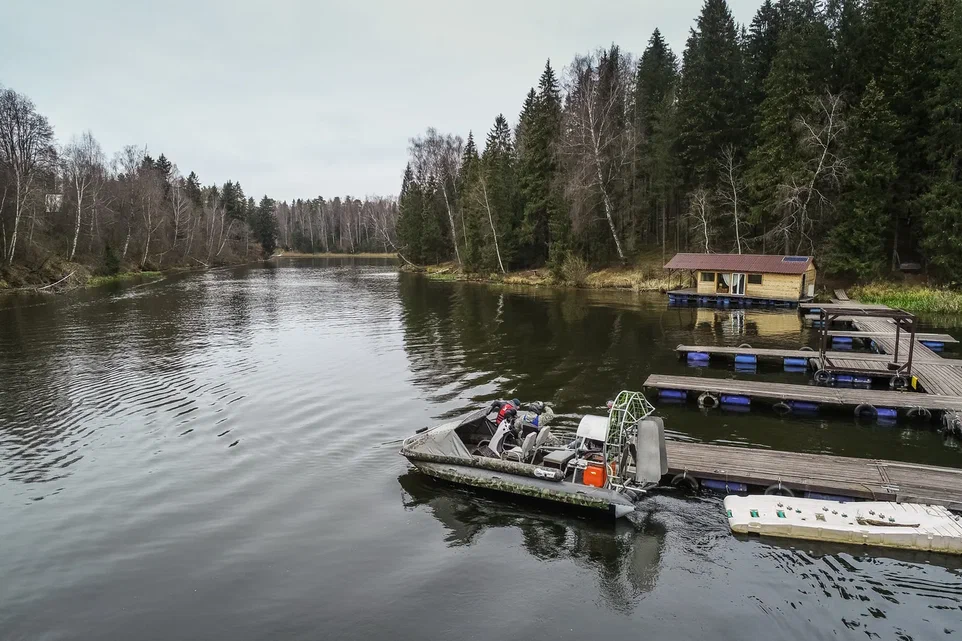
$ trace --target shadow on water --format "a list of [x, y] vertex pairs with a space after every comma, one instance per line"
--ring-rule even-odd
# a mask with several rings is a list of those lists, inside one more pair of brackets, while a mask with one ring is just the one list
[[526, 500], [518, 500], [503, 495], [460, 488], [412, 471], [397, 477], [402, 489], [402, 503], [406, 509], [427, 508], [431, 514], [446, 530], [445, 542], [451, 547], [474, 545], [485, 532], [492, 529], [513, 528], [518, 530], [524, 550], [535, 559], [548, 560], [567, 559], [592, 570], [597, 576], [598, 588], [607, 606], [619, 611], [629, 611], [642, 596], [653, 589], [658, 578], [665, 535], [665, 529], [649, 515], [641, 515], [633, 522], [625, 519], [614, 522], [596, 518], [576, 518], [568, 511]]

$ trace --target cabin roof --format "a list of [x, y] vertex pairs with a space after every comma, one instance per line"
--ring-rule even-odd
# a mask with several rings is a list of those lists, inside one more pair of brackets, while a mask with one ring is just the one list
[[761, 273], [790, 274], [802, 274], [807, 271], [812, 264], [812, 257], [808, 256], [763, 255], [753, 254], [718, 254], [678, 253], [665, 265], [666, 269], [725, 271]]

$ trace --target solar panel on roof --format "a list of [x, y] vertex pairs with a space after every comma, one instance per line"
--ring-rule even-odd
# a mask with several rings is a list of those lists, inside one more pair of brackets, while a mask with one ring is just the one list
[[783, 262], [807, 262], [810, 258], [806, 256], [784, 256], [782, 259]]

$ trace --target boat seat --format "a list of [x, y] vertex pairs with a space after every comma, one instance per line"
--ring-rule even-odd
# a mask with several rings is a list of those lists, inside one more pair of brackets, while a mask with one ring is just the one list
[[548, 426], [544, 426], [538, 431], [534, 447], [536, 450], [542, 447], [545, 443], [550, 437], [550, 430]]
[[504, 460], [516, 460], [522, 462], [527, 461], [533, 452], [536, 440], [538, 435], [533, 432], [526, 436], [520, 447], [513, 447], [503, 453]]

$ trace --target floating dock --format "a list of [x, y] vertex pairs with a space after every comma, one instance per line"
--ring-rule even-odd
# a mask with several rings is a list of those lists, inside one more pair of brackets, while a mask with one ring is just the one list
[[[853, 324], [855, 331], [838, 333], [839, 337], [860, 337], [883, 353], [865, 353], [843, 350], [780, 349], [693, 345], [680, 345], [675, 349], [692, 363], [707, 363], [713, 355], [731, 358], [738, 364], [753, 365], [763, 359], [779, 360], [799, 371], [830, 369], [835, 381], [842, 384], [846, 367], [869, 378], [844, 377], [853, 387], [815, 386], [690, 376], [650, 375], [643, 385], [658, 390], [659, 399], [680, 401], [696, 395], [702, 407], [717, 406], [744, 409], [757, 402], [771, 403], [779, 413], [810, 413], [822, 407], [854, 408], [857, 416], [865, 412], [894, 420], [899, 414], [926, 417], [939, 412], [946, 432], [962, 434], [962, 360], [944, 359], [925, 343], [956, 343], [951, 336], [936, 334], [911, 334], [897, 335], [894, 323], [871, 317], [871, 310], [889, 310], [884, 306], [858, 306], [848, 301], [823, 305], [801, 303], [802, 309], [827, 308], [840, 310], [835, 316]], [[673, 484], [701, 484], [730, 493], [749, 489], [808, 496], [817, 499], [854, 499], [944, 506], [962, 512], [962, 470], [909, 463], [672, 441], [667, 443], [669, 473]], [[857, 389], [853, 384], [900, 373], [904, 364], [895, 354], [908, 355], [910, 346], [915, 358], [909, 357], [913, 386], [921, 385], [922, 391], [887, 391], [870, 389], [869, 384]], [[890, 310], [899, 323], [904, 312]], [[835, 295], [844, 301], [844, 291]]]
[[[743, 295], [711, 293], [698, 293], [695, 288], [683, 288], [668, 291], [669, 304], [680, 304], [685, 305], [692, 304], [730, 306], [744, 306], [795, 308], [800, 303], [796, 300], [767, 297], [758, 297]], [[802, 300], [812, 300], [806, 298]]]
[[908, 503], [879, 502], [849, 503], [816, 499], [790, 498], [775, 496], [744, 496], [730, 495], [725, 498], [724, 503], [730, 527], [735, 533], [875, 546], [954, 554], [962, 554], [962, 517], [953, 514], [942, 506]]
[[[700, 392], [699, 405], [711, 407], [728, 404], [749, 407], [754, 399], [772, 401], [779, 413], [813, 412], [823, 405], [855, 407], [856, 415], [874, 415], [890, 419], [897, 418], [899, 410], [907, 410], [908, 415], [927, 418], [936, 412], [940, 413], [943, 430], [948, 434], [962, 435], [962, 360], [943, 358], [937, 351], [960, 341], [947, 334], [914, 332], [896, 331], [907, 319], [914, 323], [914, 317], [884, 305], [852, 303], [841, 296], [844, 292], [836, 291], [837, 302], [821, 304], [802, 302], [799, 306], [802, 311], [819, 311], [819, 318], [851, 324], [852, 330], [822, 329], [825, 348], [830, 337], [833, 349], [816, 352], [810, 348], [784, 349], [696, 345], [678, 345], [675, 350], [692, 364], [705, 365], [715, 356], [731, 357], [738, 368], [753, 372], [758, 362], [765, 360], [782, 361], [787, 371], [801, 372], [814, 369], [816, 383], [840, 385], [844, 387], [822, 387], [686, 377], [651, 376], [645, 384], [660, 390], [660, 399], [687, 400], [689, 392]], [[910, 387], [916, 391], [887, 392], [870, 389], [874, 380], [888, 380], [892, 388]], [[851, 350], [852, 341], [857, 339], [874, 348], [875, 353]]]
[[780, 486], [798, 496], [807, 495], [844, 497], [866, 500], [942, 505], [954, 511], [962, 511], [962, 469], [880, 460], [684, 442], [669, 440], [666, 444], [669, 474], [676, 478], [680, 475], [719, 484], [738, 484], [763, 489]]
[[678, 396], [662, 394], [661, 390], [686, 394], [692, 392], [711, 395], [713, 405], [725, 404], [725, 397], [736, 397], [749, 400], [749, 404], [739, 401], [738, 405], [750, 404], [752, 398], [790, 405], [794, 402], [799, 401], [813, 404], [855, 408], [860, 405], [871, 405], [876, 408], [911, 409], [924, 409], [930, 411], [962, 411], [962, 397], [912, 392], [901, 392], [764, 382], [760, 381], [665, 375], [650, 375], [644, 383], [645, 387], [660, 390], [659, 398], [682, 398]]

